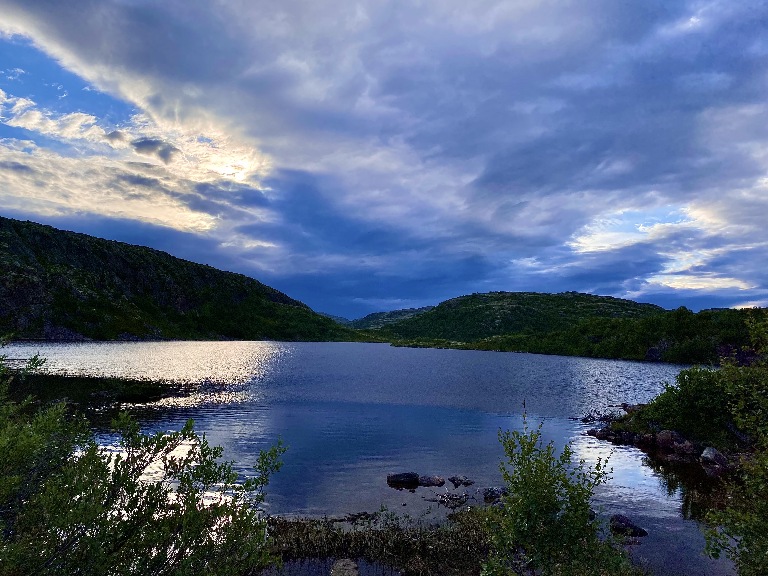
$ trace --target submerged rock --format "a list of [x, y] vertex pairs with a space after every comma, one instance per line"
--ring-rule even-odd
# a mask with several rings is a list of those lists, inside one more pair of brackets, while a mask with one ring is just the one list
[[414, 472], [406, 472], [402, 473], [389, 474], [387, 477], [387, 484], [391, 487], [397, 489], [416, 489], [419, 485], [419, 475]]
[[611, 531], [615, 534], [632, 537], [643, 537], [648, 535], [648, 532], [631, 521], [628, 517], [620, 514], [611, 515], [609, 523]]

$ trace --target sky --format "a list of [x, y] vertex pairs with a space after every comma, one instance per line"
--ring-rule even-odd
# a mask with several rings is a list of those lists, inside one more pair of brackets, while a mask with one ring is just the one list
[[764, 0], [513, 0], [314, 1], [306, 0], [0, 0], [0, 214], [163, 250], [175, 256], [252, 276], [323, 312], [355, 319], [371, 312], [430, 305], [463, 294], [493, 291], [584, 292], [689, 308], [768, 306], [768, 3]]

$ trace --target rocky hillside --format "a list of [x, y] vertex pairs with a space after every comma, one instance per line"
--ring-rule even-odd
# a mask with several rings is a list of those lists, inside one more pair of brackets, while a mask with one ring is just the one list
[[524, 292], [492, 292], [458, 297], [446, 301], [426, 312], [383, 327], [382, 331], [394, 337], [406, 339], [442, 339], [461, 342], [471, 342], [504, 334], [531, 332], [546, 333], [571, 327], [588, 318], [636, 318], [657, 314], [664, 311], [662, 307], [610, 297], [570, 292], [555, 294]]
[[420, 315], [433, 309], [433, 305], [427, 307], [403, 309], [394, 311], [373, 313], [366, 316], [349, 322], [349, 325], [354, 328], [363, 330], [378, 329], [388, 325]]
[[0, 217], [0, 335], [11, 333], [17, 338], [77, 340], [82, 339], [237, 339], [326, 340], [351, 339], [353, 332], [314, 312], [302, 303], [251, 278], [183, 260], [157, 250], [60, 230], [47, 226]]

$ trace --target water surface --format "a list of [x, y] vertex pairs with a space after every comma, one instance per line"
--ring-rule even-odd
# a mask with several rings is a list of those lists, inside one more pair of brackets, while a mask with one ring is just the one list
[[53, 372], [148, 378], [200, 384], [197, 394], [133, 409], [145, 430], [176, 430], [190, 417], [213, 444], [221, 445], [240, 473], [249, 475], [260, 451], [281, 439], [288, 447], [282, 470], [272, 479], [266, 502], [271, 513], [295, 515], [336, 515], [387, 508], [417, 517], [434, 515], [435, 504], [429, 501], [446, 488], [421, 488], [413, 493], [387, 488], [387, 473], [411, 470], [422, 474], [467, 475], [477, 483], [467, 490], [471, 498], [481, 499], [474, 490], [501, 484], [499, 430], [521, 429], [526, 411], [529, 426], [542, 425], [543, 438], [560, 446], [570, 441], [577, 456], [591, 462], [609, 456], [614, 478], [596, 494], [600, 514], [626, 513], [651, 534], [631, 549], [634, 556], [657, 574], [732, 574], [732, 568], [725, 562], [708, 561], [702, 554], [704, 542], [697, 522], [681, 517], [682, 495], [643, 462], [643, 453], [631, 447], [614, 447], [584, 435], [587, 426], [571, 419], [593, 410], [608, 411], [613, 404], [647, 402], [673, 380], [682, 366], [539, 355], [451, 350], [395, 348], [384, 344], [239, 342], [174, 342], [150, 343], [16, 344], [5, 349], [10, 358], [25, 358], [36, 352], [47, 359], [46, 369]]

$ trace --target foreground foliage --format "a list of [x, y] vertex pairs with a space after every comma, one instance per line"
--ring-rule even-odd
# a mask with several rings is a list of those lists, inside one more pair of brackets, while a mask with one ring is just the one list
[[747, 311], [745, 328], [750, 336], [748, 351], [753, 361], [748, 365], [741, 365], [739, 359], [745, 357], [742, 350], [722, 358], [720, 369], [695, 367], [681, 371], [675, 381], [646, 406], [613, 423], [611, 428], [641, 433], [675, 430], [694, 442], [715, 447], [731, 455], [731, 463], [736, 465], [736, 471], [728, 477], [718, 491], [725, 492], [724, 505], [705, 514], [710, 527], [707, 531], [708, 551], [714, 558], [725, 554], [733, 561], [742, 576], [768, 575], [768, 479], [768, 323], [763, 310]]
[[599, 522], [590, 508], [591, 498], [596, 487], [606, 482], [609, 474], [605, 461], [599, 460], [591, 468], [582, 460], [575, 466], [572, 461], [573, 453], [568, 444], [557, 457], [553, 443], [543, 444], [540, 429], [530, 430], [526, 423], [523, 431], [504, 432], [499, 435], [508, 461], [500, 465], [508, 493], [502, 498], [502, 506], [489, 510], [489, 522], [493, 553], [482, 571], [485, 576], [500, 576], [513, 574], [572, 575], [628, 575], [637, 573], [624, 553], [610, 540], [601, 540]]
[[754, 347], [763, 353], [761, 359], [751, 367], [728, 366], [721, 372], [721, 386], [727, 391], [729, 411], [735, 423], [753, 441], [752, 452], [745, 458], [738, 476], [729, 488], [731, 497], [728, 508], [710, 513], [708, 519], [715, 527], [708, 532], [708, 549], [714, 557], [724, 553], [733, 560], [742, 576], [758, 576], [768, 574], [768, 463], [768, 321], [755, 319], [750, 325]]
[[178, 432], [144, 435], [136, 423], [123, 414], [116, 423], [120, 437], [118, 453], [108, 455], [97, 445], [83, 418], [68, 413], [64, 403], [40, 408], [30, 399], [19, 402], [8, 399], [8, 389], [17, 375], [11, 375], [0, 360], [0, 574], [169, 575], [216, 574], [243, 574], [269, 564], [272, 558], [266, 545], [266, 524], [255, 507], [263, 500], [263, 489], [272, 473], [279, 469], [280, 445], [260, 455], [255, 477], [241, 482], [229, 463], [219, 461], [222, 451], [194, 432], [191, 420]]
[[447, 522], [434, 525], [423, 518], [416, 519], [382, 510], [346, 524], [330, 519], [294, 519], [270, 518], [272, 548], [274, 553], [285, 561], [309, 558], [362, 558], [370, 562], [394, 568], [407, 575], [430, 576], [465, 576], [478, 575], [490, 549], [484, 509], [472, 508], [451, 514]]

